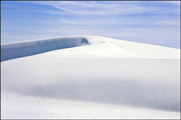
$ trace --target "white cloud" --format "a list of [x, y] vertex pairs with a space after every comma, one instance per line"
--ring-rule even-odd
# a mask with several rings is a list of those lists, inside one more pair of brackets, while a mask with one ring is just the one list
[[152, 24], [154, 25], [158, 25], [171, 26], [180, 26], [180, 21], [178, 20], [160, 20]]
[[112, 15], [123, 14], [121, 15], [128, 14], [135, 14], [146, 13], [155, 12], [159, 12], [160, 8], [153, 7], [141, 6], [138, 4], [136, 4], [136, 2], [129, 1], [128, 0], [129, 4], [124, 1], [118, 1], [113, 3], [110, 1], [104, 1], [97, 3], [99, 2], [91, 1], [71, 1], [45, 1], [47, 2], [41, 1], [33, 1], [33, 3], [47, 5], [52, 6], [59, 9], [63, 10], [69, 13], [74, 14], [99, 15]]
[[82, 19], [73, 19], [75, 20], [69, 19], [61, 19], [60, 22], [66, 24], [80, 25], [85, 26], [96, 25], [100, 26], [105, 25], [105, 26], [111, 24], [112, 25], [123, 24], [125, 23], [120, 23], [120, 20], [114, 18], [110, 19], [106, 19], [104, 20], [100, 18], [100, 19], [93, 20], [84, 18]]
[[171, 4], [180, 6], [180, 1], [162, 1], [160, 2], [170, 3]]

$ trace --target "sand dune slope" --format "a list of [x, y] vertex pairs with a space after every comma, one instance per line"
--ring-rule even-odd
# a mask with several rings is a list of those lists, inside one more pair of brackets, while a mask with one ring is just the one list
[[[6, 44], [1, 45], [1, 61], [4, 61], [17, 58], [38, 54], [55, 50], [62, 50], [57, 52], [60, 55], [79, 55], [98, 56], [126, 58], [156, 58], [179, 59], [180, 57], [180, 53], [179, 49], [172, 48], [159, 46], [140, 43], [126, 41], [122, 40], [118, 40], [104, 37], [94, 36], [74, 36], [70, 37], [64, 37], [41, 40], [38, 40], [23, 42], [16, 43]], [[74, 48], [72, 49], [64, 49], [66, 48]], [[85, 46], [86, 44], [86, 47], [79, 47], [80, 46]], [[78, 48], [75, 49], [74, 47], [78, 47]]]
[[92, 36], [73, 36], [71, 37], [64, 37], [53, 39], [31, 41], [2, 45], [1, 52], [1, 114], [1, 118], [145, 118], [180, 118], [180, 50], [178, 49], [164, 47], [113, 39], [104, 37]]

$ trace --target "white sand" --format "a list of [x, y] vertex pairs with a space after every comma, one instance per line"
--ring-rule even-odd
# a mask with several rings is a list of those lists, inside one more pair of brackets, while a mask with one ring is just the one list
[[180, 50], [178, 49], [146, 44], [95, 36], [72, 36], [70, 37], [65, 37], [43, 40], [5, 44], [1, 46], [1, 99], [1, 118], [54, 118], [145, 118], [154, 118], [159, 119], [170, 118], [180, 118]]

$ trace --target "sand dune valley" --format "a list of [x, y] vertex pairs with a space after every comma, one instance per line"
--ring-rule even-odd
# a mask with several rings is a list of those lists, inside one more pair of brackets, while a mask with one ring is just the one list
[[98, 36], [79, 35], [75, 36], [67, 36], [56, 38], [52, 38], [41, 40], [24, 41], [20, 42], [5, 44], [1, 44], [1, 119], [10, 118], [34, 119], [37, 118], [53, 118], [57, 119], [66, 118], [117, 118], [130, 119], [134, 118], [143, 119], [180, 119], [180, 49], [173, 48], [154, 45], [134, 42]]

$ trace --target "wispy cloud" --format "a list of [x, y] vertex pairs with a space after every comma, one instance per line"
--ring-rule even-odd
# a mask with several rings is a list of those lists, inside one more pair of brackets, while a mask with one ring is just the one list
[[160, 1], [163, 2], [175, 5], [180, 6], [180, 1]]
[[[165, 44], [164, 41], [170, 41], [170, 44], [166, 44], [169, 46], [172, 42], [178, 48], [180, 32], [180, 8], [178, 2], [152, 1], [87, 1], [22, 1], [17, 3], [24, 3], [22, 8], [18, 9], [17, 13], [16, 15], [12, 14], [7, 20], [4, 17], [11, 14], [4, 13], [2, 17], [2, 29], [3, 37], [2, 41], [14, 39], [19, 40], [27, 40], [35, 38], [39, 39], [47, 37], [55, 37], [69, 35], [93, 35], [110, 37], [123, 39], [127, 40], [140, 42], [160, 44]], [[35, 5], [37, 9], [29, 9], [29, 14], [26, 14], [27, 10], [26, 9], [28, 4], [30, 8]], [[17, 9], [12, 9], [12, 10], [7, 7], [7, 10], [11, 11]], [[13, 15], [15, 19], [11, 20]], [[20, 23], [18, 24], [11, 24], [14, 23]], [[30, 20], [28, 18], [34, 18]], [[8, 36], [9, 33], [12, 36]]]
[[[63, 10], [67, 12], [67, 13], [76, 14], [93, 15], [114, 15], [123, 14], [121, 15], [130, 14], [137, 14], [146, 13], [150, 13], [154, 12], [157, 13], [161, 12], [165, 10], [165, 8], [163, 9], [159, 7], [153, 6], [151, 7], [152, 6], [148, 6], [150, 7], [141, 5], [137, 4], [140, 2], [136, 2], [128, 1], [129, 2], [121, 1], [114, 1], [116, 2], [107, 1], [98, 2], [92, 1], [71, 1], [49, 1], [45, 2], [33, 1], [32, 3], [47, 5]], [[178, 4], [178, 2], [177, 2], [171, 2], [169, 3]]]
[[180, 26], [180, 24], [179, 20], [174, 19], [172, 20], [159, 20], [153, 23], [153, 25], [157, 25], [168, 26]]

